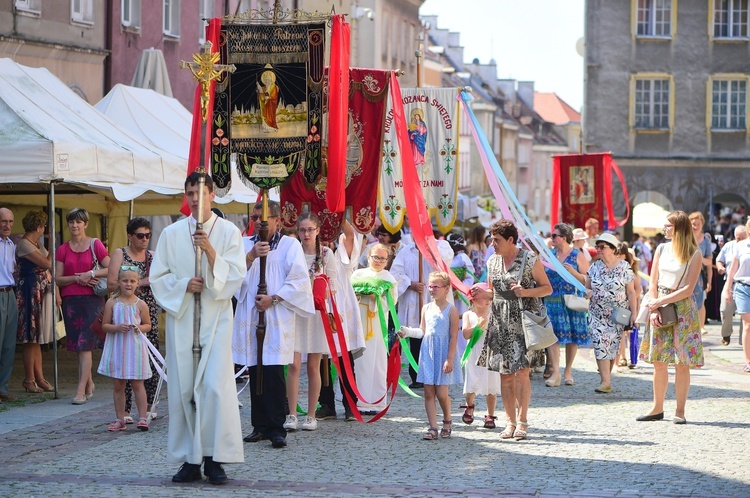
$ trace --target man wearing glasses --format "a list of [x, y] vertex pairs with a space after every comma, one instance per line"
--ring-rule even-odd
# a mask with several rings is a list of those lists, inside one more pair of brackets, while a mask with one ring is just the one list
[[[242, 440], [253, 443], [269, 439], [273, 448], [286, 448], [286, 430], [283, 426], [286, 416], [286, 386], [283, 367], [292, 363], [294, 358], [295, 328], [295, 316], [311, 317], [315, 312], [308, 267], [300, 242], [295, 238], [281, 235], [280, 205], [272, 200], [269, 204], [268, 228], [269, 233], [268, 242], [262, 242], [258, 235], [261, 223], [261, 203], [256, 204], [251, 219], [255, 224], [254, 236], [243, 239], [248, 271], [238, 293], [232, 347], [234, 363], [249, 366], [249, 382], [251, 394], [251, 422], [254, 430]], [[258, 342], [256, 334], [259, 311], [264, 311], [266, 330], [262, 346], [262, 393], [257, 393], [258, 359]], [[258, 285], [260, 281], [260, 258], [266, 256], [265, 276], [267, 288], [266, 295], [258, 295]], [[297, 408], [289, 406], [290, 411]]]
[[[171, 478], [175, 482], [189, 482], [201, 480], [201, 464], [205, 462], [204, 472], [211, 484], [225, 484], [228, 478], [221, 464], [245, 462], [241, 439], [241, 427], [232, 362], [231, 348], [233, 321], [231, 298], [240, 286], [246, 273], [245, 256], [239, 228], [211, 212], [211, 203], [215, 196], [211, 176], [194, 171], [185, 180], [185, 193], [192, 215], [176, 222], [166, 228], [159, 239], [150, 273], [150, 284], [157, 301], [167, 312], [166, 333], [167, 349], [166, 366], [169, 377], [169, 406], [168, 461], [176, 463], [183, 462], [181, 469]], [[200, 293], [200, 343], [202, 351], [196, 373], [193, 367], [193, 344], [195, 293]], [[197, 228], [201, 175], [205, 180], [201, 218], [205, 221], [201, 229]], [[197, 248], [202, 249], [202, 275], [195, 276]]]

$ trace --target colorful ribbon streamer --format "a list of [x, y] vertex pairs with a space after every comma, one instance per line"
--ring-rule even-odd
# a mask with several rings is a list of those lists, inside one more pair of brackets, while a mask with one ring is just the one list
[[480, 125], [469, 104], [473, 98], [465, 91], [460, 93], [459, 97], [464, 103], [463, 107], [468, 117], [468, 124], [479, 152], [489, 185], [504, 217], [513, 221], [519, 229], [525, 233], [527, 238], [531, 239], [545, 265], [557, 271], [563, 279], [582, 292], [586, 292], [585, 287], [565, 269], [561, 262], [553, 255], [542, 239], [538, 236], [531, 223], [514, 193], [495, 156], [485, 134]]

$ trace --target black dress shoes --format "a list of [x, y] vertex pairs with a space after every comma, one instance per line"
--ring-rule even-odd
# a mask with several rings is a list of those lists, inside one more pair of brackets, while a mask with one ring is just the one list
[[651, 415], [646, 415], [638, 416], [635, 421], [656, 421], [661, 420], [665, 417], [663, 412]]
[[184, 463], [178, 472], [172, 477], [172, 482], [181, 483], [193, 482], [194, 481], [201, 480], [202, 478], [200, 465], [187, 463]]
[[212, 457], [205, 457], [204, 464], [204, 473], [207, 478], [210, 484], [218, 485], [225, 484], [228, 480], [227, 474], [225, 472], [220, 463], [213, 461]]
[[268, 437], [256, 430], [255, 430], [249, 435], [244, 437], [243, 440], [245, 442], [252, 442], [250, 443], [258, 442], [262, 440], [268, 439]]
[[285, 437], [278, 435], [276, 435], [271, 437], [271, 443], [273, 448], [283, 448], [287, 446], [286, 438], [283, 438]]
[[411, 389], [420, 389], [424, 387], [424, 384], [420, 382], [415, 382], [417, 381], [410, 383], [408, 387]]

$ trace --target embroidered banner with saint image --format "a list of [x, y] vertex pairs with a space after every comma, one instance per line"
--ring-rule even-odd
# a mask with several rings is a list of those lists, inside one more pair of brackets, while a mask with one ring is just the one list
[[[459, 103], [456, 98], [457, 90], [449, 88], [411, 88], [402, 90], [402, 103], [408, 124], [409, 150], [403, 152], [413, 156], [426, 204], [430, 213], [434, 217], [441, 232], [449, 233], [456, 219], [458, 194], [458, 164]], [[393, 125], [393, 102], [389, 99], [385, 125], [385, 135], [378, 203], [380, 207], [382, 224], [392, 233], [401, 228], [406, 213], [405, 207], [404, 188], [411, 188], [404, 185], [398, 143]]]
[[[376, 213], [377, 190], [381, 161], [381, 149], [383, 141], [383, 125], [391, 71], [360, 68], [351, 68], [350, 73], [348, 108], [348, 133], [347, 140], [345, 206], [353, 213], [351, 217], [354, 228], [361, 233], [368, 233], [374, 225]], [[317, 215], [321, 222], [319, 236], [323, 242], [334, 241], [340, 232], [340, 226], [344, 218], [344, 213], [334, 213], [328, 210], [325, 196], [327, 179], [322, 176], [310, 186], [301, 172], [297, 172], [281, 191], [282, 221], [285, 227], [294, 227], [305, 206]]]
[[235, 72], [216, 86], [213, 120], [212, 171], [217, 193], [221, 197], [231, 188], [230, 157], [235, 153], [238, 176], [249, 187], [270, 188], [281, 185], [295, 170], [303, 167], [313, 180], [320, 174], [322, 97], [325, 48], [325, 23], [301, 23], [297, 24], [227, 24], [222, 26], [221, 39], [222, 63], [236, 65]]

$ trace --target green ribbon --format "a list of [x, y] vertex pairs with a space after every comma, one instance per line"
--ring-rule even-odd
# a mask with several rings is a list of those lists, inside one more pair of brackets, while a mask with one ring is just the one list
[[473, 278], [475, 282], [478, 282], [479, 280], [475, 274], [470, 270], [466, 267], [451, 267], [452, 272], [461, 280], [465, 280], [467, 274]]
[[[396, 330], [400, 330], [401, 326], [395, 306], [393, 298], [390, 291], [393, 287], [393, 283], [382, 279], [366, 277], [352, 281], [352, 286], [356, 294], [373, 295], [380, 297], [385, 293], [387, 306], [393, 319]], [[388, 348], [387, 323], [381, 300], [376, 298], [376, 305], [383, 338], [387, 350]], [[409, 363], [415, 371], [418, 371], [418, 365], [412, 354], [405, 338], [399, 336], [399, 340], [406, 357]], [[399, 376], [399, 384], [405, 392], [415, 397], [420, 397], [411, 390]]]
[[478, 341], [481, 336], [483, 332], [478, 325], [474, 329], [470, 338], [465, 349], [461, 359], [461, 366], [464, 367], [467, 361], [471, 351]]

